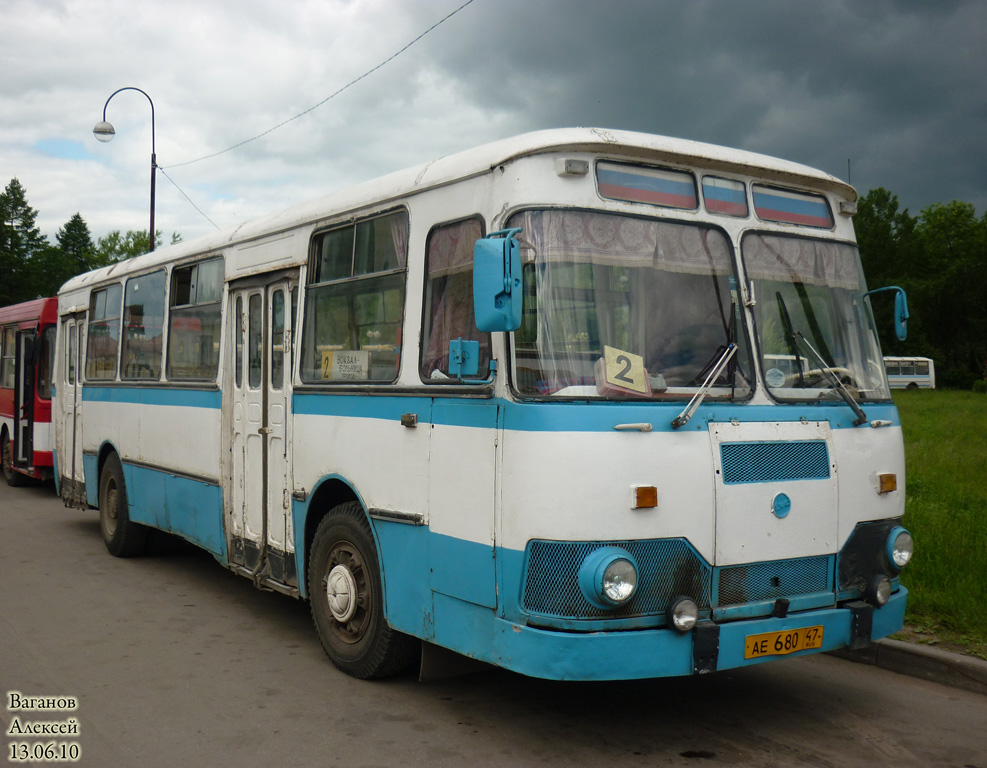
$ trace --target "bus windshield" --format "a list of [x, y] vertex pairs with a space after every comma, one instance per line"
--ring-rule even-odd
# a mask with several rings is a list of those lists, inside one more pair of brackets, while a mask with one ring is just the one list
[[857, 248], [851, 244], [753, 232], [742, 241], [742, 254], [755, 301], [755, 322], [767, 390], [778, 400], [833, 400], [841, 398], [834, 381], [839, 380], [855, 400], [871, 401], [890, 399], [874, 320], [869, 303], [864, 300], [866, 290]]
[[513, 215], [508, 226], [523, 228], [519, 238], [522, 248], [524, 297], [522, 324], [514, 339], [514, 383], [521, 396], [634, 399], [691, 397], [719, 366], [706, 394], [708, 398], [741, 399], [750, 396], [750, 355], [743, 330], [730, 244], [724, 233], [712, 227], [586, 211], [538, 210]]

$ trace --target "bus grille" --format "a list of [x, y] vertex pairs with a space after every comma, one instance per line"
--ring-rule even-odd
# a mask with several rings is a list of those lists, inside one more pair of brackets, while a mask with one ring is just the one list
[[[536, 540], [529, 542], [522, 600], [524, 611], [549, 617], [577, 619], [621, 618], [663, 614], [672, 599], [680, 595], [690, 596], [700, 605], [709, 605], [711, 589], [711, 568], [694, 551], [684, 539], [649, 540], [601, 542], [573, 542]], [[632, 554], [639, 565], [638, 591], [627, 604], [616, 610], [601, 610], [586, 600], [577, 584], [577, 574], [584, 559], [591, 551], [608, 546], [618, 546]]]
[[718, 570], [718, 605], [723, 606], [736, 605], [750, 602], [769, 600], [832, 590], [833, 575], [830, 555], [806, 558], [726, 567]]
[[830, 477], [830, 467], [827, 444], [822, 440], [808, 441], [760, 442], [737, 442], [721, 444], [721, 460], [724, 483], [757, 483], [798, 480], [825, 479]]

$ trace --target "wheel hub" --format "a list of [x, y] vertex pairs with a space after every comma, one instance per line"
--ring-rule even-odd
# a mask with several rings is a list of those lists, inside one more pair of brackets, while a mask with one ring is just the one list
[[326, 592], [329, 608], [333, 617], [337, 622], [345, 623], [351, 620], [357, 611], [358, 603], [358, 590], [355, 578], [347, 566], [340, 564], [331, 569], [326, 581]]

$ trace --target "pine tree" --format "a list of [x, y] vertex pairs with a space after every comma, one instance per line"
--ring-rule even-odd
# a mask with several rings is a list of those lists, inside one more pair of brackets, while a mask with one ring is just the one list
[[28, 205], [25, 190], [17, 178], [13, 178], [0, 196], [0, 307], [39, 297], [33, 279], [35, 273], [31, 260], [43, 253], [44, 249], [51, 246], [36, 225], [37, 212]]

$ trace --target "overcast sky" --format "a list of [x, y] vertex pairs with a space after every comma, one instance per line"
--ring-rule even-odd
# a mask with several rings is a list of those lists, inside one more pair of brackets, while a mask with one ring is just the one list
[[145, 96], [130, 90], [116, 95], [106, 111], [118, 134], [104, 145], [91, 135], [107, 99], [118, 87], [137, 86], [154, 100], [157, 162], [205, 215], [200, 214], [168, 179], [158, 173], [156, 229], [190, 239], [373, 177], [511, 135], [549, 127], [598, 126], [676, 136], [761, 152], [806, 164], [847, 179], [862, 193], [879, 186], [889, 188], [914, 215], [929, 204], [959, 199], [987, 209], [987, 1], [977, 0], [474, 0], [395, 59], [311, 112], [235, 150], [187, 164], [251, 138], [309, 109], [382, 62], [462, 5], [465, 0], [0, 0], [0, 185], [18, 177], [49, 238], [75, 213], [81, 213], [96, 238], [111, 230], [147, 229], [152, 112]]

